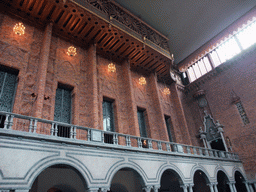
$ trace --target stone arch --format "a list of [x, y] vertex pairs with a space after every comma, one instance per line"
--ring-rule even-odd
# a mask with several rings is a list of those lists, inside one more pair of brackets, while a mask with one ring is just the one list
[[132, 164], [123, 163], [125, 164], [121, 164], [118, 166], [112, 171], [110, 179], [108, 183], [109, 183], [109, 186], [110, 192], [115, 192], [138, 191], [142, 191], [143, 187], [147, 186], [146, 185], [144, 172], [134, 165]]
[[159, 181], [160, 187], [159, 191], [174, 191], [181, 192], [184, 190], [180, 187], [185, 184], [184, 179], [184, 177], [181, 171], [175, 166], [171, 165], [166, 165], [168, 166], [164, 166], [161, 170], [161, 175], [159, 179], [161, 180]]
[[115, 166], [111, 169], [109, 171], [107, 177], [108, 179], [107, 180], [110, 187], [110, 185], [114, 177], [117, 172], [123, 169], [130, 169], [134, 171], [141, 177], [143, 185], [146, 185], [147, 181], [147, 176], [145, 172], [144, 172], [142, 168], [137, 165], [133, 163], [121, 163]]
[[214, 170], [217, 172], [215, 172], [216, 174], [217, 188], [219, 192], [224, 192], [222, 191], [229, 192], [230, 192], [230, 188], [228, 184], [229, 182], [230, 184], [230, 177], [229, 179], [228, 175], [223, 168], [219, 167], [218, 167]]
[[28, 178], [28, 186], [31, 188], [33, 184], [36, 179], [44, 170], [55, 165], [64, 165], [68, 166], [76, 171], [77, 173], [81, 178], [87, 187], [91, 186], [90, 185], [90, 181], [92, 180], [89, 170], [82, 164], [80, 162], [73, 159], [65, 158], [66, 159], [59, 157], [55, 157], [53, 158], [49, 158], [45, 159], [39, 163], [35, 166], [32, 167], [26, 177]]
[[179, 168], [177, 166], [173, 165], [163, 165], [165, 166], [161, 166], [158, 171], [157, 176], [157, 180], [159, 184], [161, 180], [161, 178], [163, 174], [166, 170], [170, 170], [174, 172], [175, 172], [175, 175], [176, 173], [179, 179], [179, 182], [181, 185], [185, 183], [185, 178], [183, 174]]
[[247, 178], [243, 171], [238, 167], [237, 166], [233, 168], [232, 173], [232, 179], [235, 180], [235, 173], [238, 172], [242, 175], [244, 180], [248, 179]]
[[219, 171], [222, 171], [226, 176], [229, 182], [231, 181], [231, 177], [230, 179], [229, 175], [223, 167], [219, 166], [218, 166], [215, 168], [214, 177], [216, 180], [217, 182], [217, 175]]
[[206, 169], [204, 167], [200, 166], [194, 166], [191, 171], [190, 173], [190, 177], [193, 181], [194, 176], [197, 171], [200, 171], [204, 173], [206, 177], [205, 178], [208, 184], [209, 182], [210, 184], [210, 176]]

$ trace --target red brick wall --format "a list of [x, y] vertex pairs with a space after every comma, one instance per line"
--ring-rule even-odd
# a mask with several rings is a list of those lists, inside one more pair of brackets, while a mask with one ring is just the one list
[[[168, 141], [168, 137], [164, 119], [164, 115], [170, 116], [173, 122], [173, 133], [179, 138], [175, 139], [178, 142], [184, 142], [184, 132], [179, 130], [182, 124], [176, 119], [183, 115], [177, 112], [172, 96], [163, 96], [161, 91], [162, 85], [157, 80], [153, 73], [145, 76], [147, 81], [147, 85], [139, 85], [138, 80], [143, 74], [130, 70], [128, 61], [117, 62], [113, 61], [116, 66], [116, 73], [108, 72], [108, 65], [111, 61], [106, 56], [97, 54], [96, 47], [92, 44], [87, 49], [76, 46], [77, 54], [75, 57], [71, 57], [66, 54], [68, 48], [72, 43], [57, 36], [53, 35], [51, 39], [49, 61], [47, 64], [47, 70], [44, 97], [43, 101], [42, 118], [52, 120], [54, 119], [54, 110], [56, 89], [59, 83], [66, 85], [73, 88], [72, 95], [72, 124], [99, 129], [103, 129], [102, 118], [102, 102], [104, 97], [114, 101], [115, 121], [115, 128], [117, 132], [139, 136], [140, 135], [137, 116], [137, 107], [142, 108], [146, 110], [146, 120], [148, 136], [154, 139], [159, 139]], [[22, 20], [26, 28], [25, 35], [19, 36], [14, 34], [13, 29], [14, 25], [20, 21], [19, 19], [5, 15], [0, 14], [0, 22], [1, 26], [0, 31], [1, 42], [0, 53], [0, 64], [19, 69], [19, 80], [15, 98], [15, 102], [13, 112], [31, 116], [35, 115], [35, 105], [37, 97], [32, 97], [33, 93], [37, 95], [39, 77], [41, 72], [39, 69], [40, 53], [42, 48], [45, 27], [39, 28]], [[49, 134], [49, 130], [38, 129], [39, 133]], [[83, 138], [86, 136], [81, 134], [79, 131], [78, 137]]]
[[[203, 125], [203, 109], [198, 107], [197, 101], [193, 97], [193, 95], [196, 91], [196, 86], [205, 91], [205, 96], [208, 102], [207, 110], [213, 117], [215, 121], [218, 120], [224, 125], [225, 137], [228, 136], [231, 140], [233, 151], [238, 153], [244, 164], [248, 176], [255, 179], [256, 165], [256, 113], [255, 109], [256, 103], [256, 90], [255, 86], [256, 82], [256, 54], [255, 56], [256, 46], [255, 46], [245, 51], [235, 58], [223, 64], [216, 70], [192, 83], [189, 87], [190, 91], [183, 100], [185, 114], [189, 127], [191, 137], [194, 145], [198, 145], [200, 142], [195, 136], [198, 132], [199, 127]], [[244, 125], [241, 119], [236, 106], [233, 102], [233, 90], [237, 96], [239, 96], [246, 113], [249, 119], [250, 123], [246, 125]]]

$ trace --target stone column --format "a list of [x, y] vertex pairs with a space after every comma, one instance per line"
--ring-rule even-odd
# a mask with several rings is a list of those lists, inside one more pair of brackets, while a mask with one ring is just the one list
[[37, 96], [34, 110], [35, 110], [34, 116], [38, 118], [42, 118], [43, 105], [44, 101], [45, 88], [46, 84], [47, 70], [49, 59], [50, 49], [52, 33], [52, 28], [53, 24], [51, 23], [49, 23], [46, 27], [44, 33], [44, 35], [41, 49], [39, 61], [39, 67], [37, 77], [38, 82], [37, 83], [37, 93], [36, 91]]
[[154, 185], [153, 188], [154, 192], [158, 192], [158, 191], [161, 186], [159, 185]]
[[[244, 181], [246, 182], [243, 182], [245, 185], [248, 192], [251, 192], [248, 182]], [[253, 191], [252, 190], [252, 192], [253, 192]]]
[[256, 191], [256, 183], [253, 183], [255, 189]]
[[252, 182], [251, 184], [249, 184], [250, 191], [253, 192], [254, 192], [253, 186]]
[[229, 186], [231, 192], [234, 192], [233, 185], [232, 183], [227, 183]]
[[193, 188], [194, 184], [189, 184], [189, 192], [193, 192]]
[[215, 183], [214, 185], [213, 183], [214, 191], [217, 192], [218, 192], [217, 184], [219, 183]]
[[90, 119], [92, 119], [92, 124], [93, 128], [99, 128], [99, 123], [98, 104], [98, 94], [97, 71], [97, 63], [96, 48], [96, 44], [93, 44], [89, 47], [88, 52], [88, 68], [87, 72], [88, 76], [87, 75], [88, 89], [88, 93], [91, 94], [87, 97], [90, 98], [90, 101], [88, 101], [89, 107], [91, 111], [90, 114]]
[[209, 187], [211, 192], [214, 192], [213, 184], [211, 183], [206, 185], [210, 186]]
[[188, 185], [184, 184], [184, 185], [179, 186], [182, 188], [183, 188], [184, 192], [188, 192]]
[[233, 191], [236, 192], [237, 192], [237, 190], [235, 184], [235, 183], [232, 184], [233, 188]]

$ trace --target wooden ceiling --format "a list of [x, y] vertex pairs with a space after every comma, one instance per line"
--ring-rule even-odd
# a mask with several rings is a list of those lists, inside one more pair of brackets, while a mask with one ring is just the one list
[[153, 72], [157, 74], [159, 80], [164, 79], [165, 83], [169, 84], [173, 82], [170, 76], [170, 67], [172, 60], [168, 49], [167, 38], [127, 11], [111, 0], [75, 0], [77, 1], [69, 0], [2, 0], [0, 6], [5, 8], [4, 10], [43, 25], [52, 21], [54, 25], [54, 33], [55, 33], [80, 45], [86, 47], [92, 43], [96, 43], [98, 52], [112, 59], [120, 60], [129, 58], [132, 70], [146, 72]]

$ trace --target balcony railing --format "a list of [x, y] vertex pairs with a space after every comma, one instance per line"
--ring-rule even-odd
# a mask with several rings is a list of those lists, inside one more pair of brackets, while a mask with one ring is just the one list
[[150, 138], [146, 138], [129, 135], [113, 132], [109, 132], [85, 127], [53, 121], [31, 117], [7, 112], [0, 111], [0, 116], [2, 120], [0, 123], [1, 128], [0, 133], [6, 133], [10, 130], [22, 131], [22, 133], [27, 132], [25, 136], [32, 137], [39, 137], [39, 135], [44, 135], [44, 139], [48, 139], [51, 140], [55, 139], [68, 142], [75, 142], [79, 144], [83, 144], [104, 145], [105, 147], [118, 148], [123, 148], [127, 149], [144, 151], [149, 152], [155, 152], [187, 156], [191, 156], [203, 158], [225, 159], [228, 160], [240, 161], [238, 155], [234, 153], [223, 151], [216, 150], [194, 146], [185, 145], [171, 142], [156, 140]]

